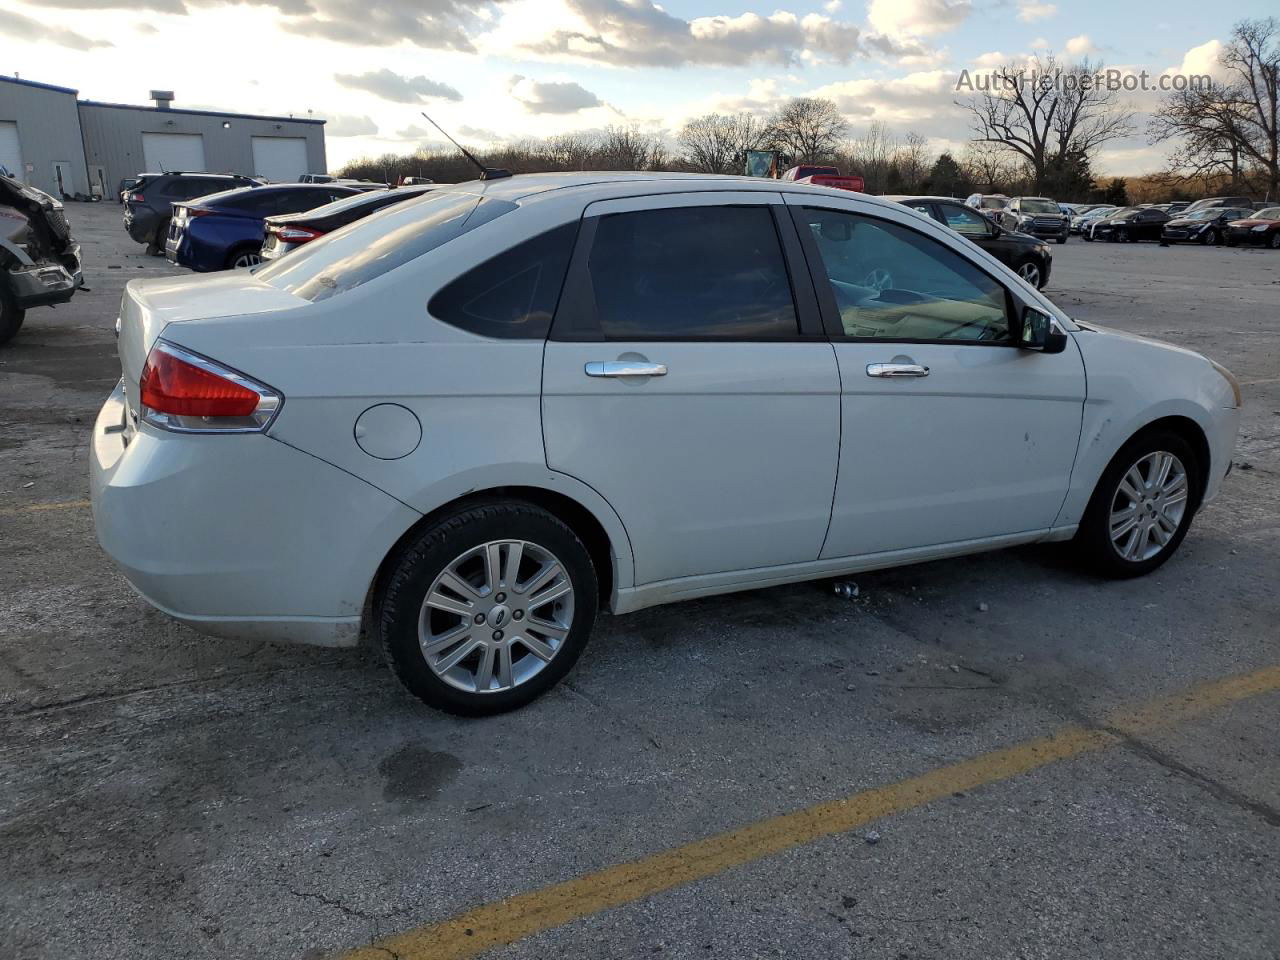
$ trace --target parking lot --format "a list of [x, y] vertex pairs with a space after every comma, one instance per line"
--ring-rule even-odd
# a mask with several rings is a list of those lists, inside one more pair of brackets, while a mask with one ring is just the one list
[[711, 598], [603, 620], [570, 678], [528, 708], [492, 719], [464, 720], [430, 711], [401, 691], [376, 654], [205, 639], [140, 601], [95, 544], [84, 452], [95, 413], [119, 375], [112, 326], [124, 282], [178, 272], [125, 237], [116, 204], [68, 207], [85, 255], [87, 291], [62, 308], [33, 310], [0, 365], [0, 958], [323, 957], [679, 958], [1280, 957], [1280, 293], [1280, 254], [1266, 250], [1070, 242], [1056, 247], [1048, 295], [1074, 315], [1208, 353], [1242, 380], [1246, 403], [1234, 469], [1173, 560], [1146, 579], [1105, 583], [1076, 571], [1054, 547], [1033, 547], [858, 576], [859, 597], [839, 599], [824, 582]]

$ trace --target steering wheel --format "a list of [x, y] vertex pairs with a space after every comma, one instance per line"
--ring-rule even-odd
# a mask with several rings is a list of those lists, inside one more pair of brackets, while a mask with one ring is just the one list
[[868, 272], [859, 285], [870, 288], [878, 293], [888, 288], [893, 288], [893, 277], [885, 268], [875, 268]]

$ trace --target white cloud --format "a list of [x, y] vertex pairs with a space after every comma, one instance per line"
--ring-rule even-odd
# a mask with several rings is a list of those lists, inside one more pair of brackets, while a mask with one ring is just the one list
[[1081, 34], [1068, 39], [1065, 46], [1066, 52], [1070, 55], [1079, 57], [1086, 56], [1099, 52], [1098, 49], [1087, 34]]
[[0, 34], [4, 34], [29, 43], [46, 43], [78, 50], [87, 50], [97, 47], [110, 47], [114, 45], [109, 41], [87, 37], [66, 28], [48, 25], [42, 21], [26, 17], [15, 12], [6, 11], [0, 19]]
[[828, 0], [828, 2], [823, 5], [823, 8], [827, 13], [834, 14], [840, 10], [842, 6], [841, 0]]
[[953, 30], [968, 18], [974, 8], [970, 0], [871, 0], [868, 10], [868, 21], [873, 28], [890, 37], [933, 35]]
[[1017, 17], [1020, 21], [1029, 23], [1052, 17], [1057, 13], [1057, 6], [1052, 3], [1040, 2], [1040, 0], [1017, 0], [1018, 11]]
[[1031, 50], [1047, 50], [1050, 46], [1049, 41], [1043, 37], [1037, 37], [1031, 41], [1030, 46]]
[[514, 99], [521, 103], [528, 112], [538, 114], [568, 114], [605, 105], [598, 96], [575, 82], [540, 82], [518, 75], [510, 77], [509, 91]]
[[425, 102], [431, 99], [462, 100], [461, 94], [450, 85], [432, 80], [424, 76], [407, 77], [385, 68], [361, 74], [335, 74], [335, 80], [342, 86], [370, 93], [383, 99], [397, 103], [415, 104]]
[[369, 116], [339, 115], [329, 115], [326, 120], [325, 129], [325, 136], [333, 137], [377, 136], [378, 127]]
[[1208, 75], [1215, 76], [1221, 73], [1222, 69], [1219, 59], [1223, 50], [1223, 45], [1218, 39], [1212, 39], [1204, 43], [1189, 49], [1178, 66], [1170, 68], [1164, 72], [1171, 74], [1196, 75]]

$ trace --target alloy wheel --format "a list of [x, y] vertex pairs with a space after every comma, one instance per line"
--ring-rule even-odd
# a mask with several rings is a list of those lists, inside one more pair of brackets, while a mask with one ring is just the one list
[[232, 266], [236, 269], [246, 268], [258, 265], [263, 261], [259, 253], [251, 252], [246, 252], [238, 255], [233, 261]]
[[476, 546], [448, 563], [431, 584], [419, 613], [419, 642], [426, 664], [439, 679], [464, 692], [485, 694], [509, 690], [531, 679], [550, 663], [567, 639], [574, 613], [574, 589], [566, 568], [552, 552], [527, 540], [498, 540]]
[[1020, 266], [1017, 271], [1018, 275], [1034, 287], [1039, 288], [1041, 273], [1038, 265], [1031, 261], [1027, 261]]
[[1112, 545], [1122, 559], [1136, 563], [1147, 560], [1159, 553], [1174, 537], [1185, 515], [1188, 503], [1189, 481], [1185, 466], [1177, 456], [1166, 451], [1154, 451], [1143, 456], [1128, 469], [1120, 480], [1112, 499], [1109, 526]]

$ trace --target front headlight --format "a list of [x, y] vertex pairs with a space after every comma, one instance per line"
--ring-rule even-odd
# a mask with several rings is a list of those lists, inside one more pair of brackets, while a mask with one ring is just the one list
[[1250, 229], [1255, 232], [1263, 232], [1268, 229], [1268, 225], [1266, 224], [1255, 225], [1255, 226]]
[[1231, 387], [1233, 392], [1235, 409], [1242, 407], [1242, 395], [1239, 382], [1230, 371], [1221, 365], [1214, 361], [1210, 360], [1212, 367], [1227, 380]]

